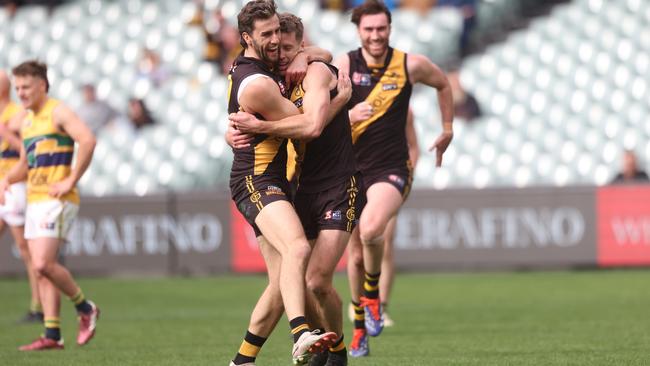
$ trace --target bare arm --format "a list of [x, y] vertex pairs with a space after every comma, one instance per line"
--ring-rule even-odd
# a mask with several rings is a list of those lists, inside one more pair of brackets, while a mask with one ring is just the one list
[[244, 133], [235, 128], [233, 121], [228, 121], [228, 127], [226, 132], [224, 135], [225, 140], [228, 145], [235, 149], [240, 148], [248, 147], [253, 140], [255, 135], [251, 134]]
[[332, 59], [332, 54], [328, 51], [315, 46], [311, 46], [305, 48], [295, 56], [295, 57], [289, 65], [285, 73], [285, 80], [288, 85], [296, 85], [304, 79], [306, 75], [309, 63], [313, 61], [323, 61], [329, 63]]
[[[239, 103], [243, 110], [251, 114], [258, 113], [262, 115], [268, 120], [277, 120], [300, 113], [297, 107], [282, 95], [276, 83], [271, 79], [266, 77], [262, 77], [255, 80], [248, 85], [242, 93], [239, 99]], [[242, 131], [245, 132], [252, 132], [250, 131]]]
[[9, 187], [12, 184], [23, 181], [27, 179], [28, 171], [28, 166], [26, 156], [26, 152], [25, 148], [21, 144], [20, 151], [20, 156], [19, 160], [7, 173], [4, 178], [0, 180], [0, 205], [5, 205], [5, 197], [4, 193]]
[[330, 101], [330, 107], [328, 113], [327, 119], [327, 123], [331, 122], [332, 119], [345, 107], [351, 96], [352, 91], [350, 78], [346, 72], [339, 70], [338, 80], [337, 85], [337, 90], [338, 92], [336, 97]]
[[438, 99], [442, 120], [443, 130], [440, 136], [436, 140], [429, 150], [436, 150], [436, 166], [441, 166], [443, 154], [453, 139], [453, 100], [450, 85], [443, 71], [437, 66], [424, 56], [415, 54], [408, 54], [408, 69], [409, 77], [412, 83], [422, 83], [437, 89]]
[[0, 137], [4, 140], [10, 145], [11, 149], [19, 151], [21, 147], [22, 143], [20, 137], [20, 129], [23, 121], [27, 114], [27, 111], [22, 110], [9, 121], [7, 125], [0, 125]]
[[96, 138], [85, 122], [80, 119], [71, 109], [64, 105], [58, 105], [53, 112], [54, 124], [61, 130], [68, 134], [75, 142], [78, 145], [76, 153], [76, 160], [69, 176], [60, 182], [53, 183], [50, 187], [50, 195], [54, 197], [60, 197], [72, 190], [87, 169], [91, 161], [96, 143]]
[[409, 155], [409, 159], [414, 169], [416, 167], [419, 156], [419, 145], [416, 132], [414, 126], [414, 115], [411, 109], [409, 108], [407, 116], [406, 125], [406, 136], [408, 147]]
[[[333, 76], [329, 69], [323, 63], [314, 63], [309, 66], [309, 71], [303, 82], [305, 93], [303, 97], [303, 114], [297, 114], [289, 117], [276, 120], [269, 116], [269, 121], [260, 121], [250, 115], [239, 113], [235, 116], [231, 115], [230, 118], [241, 131], [267, 134], [287, 138], [312, 139], [320, 135], [327, 123], [328, 110], [330, 106], [329, 93], [329, 85]], [[294, 105], [287, 100], [288, 104]]]

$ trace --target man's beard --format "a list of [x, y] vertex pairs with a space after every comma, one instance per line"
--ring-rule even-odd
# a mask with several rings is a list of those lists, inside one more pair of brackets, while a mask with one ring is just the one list
[[279, 61], [279, 54], [277, 54], [279, 51], [279, 47], [274, 51], [277, 55], [275, 60], [271, 59], [263, 48], [254, 41], [253, 42], [253, 47], [256, 52], [262, 61], [268, 65], [271, 69], [276, 70], [278, 69]]

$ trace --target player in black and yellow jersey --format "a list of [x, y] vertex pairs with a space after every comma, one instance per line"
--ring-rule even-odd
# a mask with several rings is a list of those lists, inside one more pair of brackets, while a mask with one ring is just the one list
[[[381, 1], [368, 0], [353, 10], [352, 21], [357, 27], [362, 46], [342, 56], [335, 63], [340, 69], [349, 71], [352, 80], [353, 94], [350, 104], [352, 113], [364, 112], [368, 115], [362, 120], [352, 125], [352, 136], [358, 163], [364, 179], [366, 188], [367, 204], [361, 216], [359, 226], [351, 240], [349, 272], [360, 271], [356, 278], [365, 277], [362, 297], [352, 300], [356, 307], [355, 329], [350, 347], [350, 354], [355, 357], [368, 355], [367, 335], [378, 336], [383, 328], [382, 312], [379, 297], [378, 284], [380, 277], [384, 241], [383, 234], [390, 219], [395, 216], [409, 193], [412, 179], [405, 129], [406, 118], [413, 84], [420, 83], [436, 88], [442, 117], [443, 131], [431, 148], [436, 150], [436, 165], [441, 166], [443, 154], [453, 138], [453, 107], [451, 89], [444, 73], [426, 57], [415, 54], [407, 54], [388, 45], [391, 28], [391, 13]], [[360, 286], [354, 282], [349, 286]]]
[[[394, 252], [394, 239], [396, 227], [397, 217], [393, 216], [387, 225], [384, 231], [384, 252], [382, 257], [381, 272], [381, 276], [379, 282], [379, 288], [380, 302], [384, 319], [384, 327], [394, 326], [394, 322], [387, 310], [389, 304], [395, 277]], [[414, 125], [414, 115], [411, 109], [409, 109], [406, 126], [406, 136], [408, 147], [408, 152], [410, 163], [414, 172], [416, 168], [420, 153], [420, 149]], [[349, 283], [355, 285], [350, 287], [351, 297], [355, 299], [359, 299], [363, 291], [363, 271], [352, 270], [348, 273], [350, 278]], [[361, 113], [350, 113], [350, 120], [353, 124], [364, 119], [369, 118]], [[355, 305], [350, 302], [348, 310], [348, 315], [351, 322], [355, 321]]]
[[[282, 307], [287, 314], [294, 342], [292, 353], [294, 363], [302, 364], [308, 361], [311, 353], [317, 353], [330, 346], [336, 338], [336, 334], [311, 331], [305, 315], [305, 274], [311, 250], [298, 217], [287, 194], [289, 190], [286, 175], [286, 138], [257, 133], [249, 146], [233, 148], [234, 155], [230, 183], [232, 198], [240, 211], [255, 230], [269, 274], [269, 284], [261, 296], [252, 314], [248, 331], [232, 365], [252, 365], [259, 350], [277, 322], [267, 322], [271, 314], [282, 314]], [[286, 97], [286, 88], [282, 79], [273, 72], [277, 70], [280, 48], [280, 25], [275, 3], [269, 0], [254, 0], [247, 3], [238, 14], [238, 25], [244, 52], [235, 61], [229, 75], [230, 81], [228, 108], [229, 112], [246, 111], [266, 120], [275, 120], [299, 113], [298, 109]]]
[[[339, 87], [350, 93], [349, 79], [345, 73], [339, 73], [335, 67], [322, 62], [314, 62], [309, 65], [305, 79], [291, 90], [290, 100], [304, 113], [277, 121], [261, 121], [250, 114], [240, 112], [231, 116], [231, 121], [242, 131], [291, 138], [297, 154], [296, 175], [297, 187], [294, 204], [313, 249], [306, 276], [311, 311], [309, 321], [341, 335], [330, 351], [319, 354], [311, 360], [310, 365], [328, 365], [335, 366], [347, 364], [347, 356], [342, 334], [342, 302], [332, 283], [335, 268], [344, 252], [348, 240], [364, 204], [362, 181], [358, 173], [351, 138], [350, 126], [347, 110], [342, 108], [349, 98], [349, 94], [342, 98]], [[280, 21], [282, 33], [280, 71], [303, 49], [303, 25], [300, 19], [292, 14], [285, 13], [280, 15]], [[324, 315], [321, 321], [318, 314]]]
[[[0, 207], [0, 232], [4, 231], [5, 225], [9, 228], [26, 268], [31, 290], [31, 301], [29, 310], [23, 320], [25, 322], [43, 322], [43, 315], [35, 272], [32, 265], [27, 243], [24, 237], [25, 211], [26, 201], [25, 181], [21, 181], [12, 185], [5, 194], [5, 204]], [[22, 107], [11, 100], [10, 95], [11, 82], [8, 75], [0, 69], [0, 178], [4, 177], [7, 173], [19, 160], [20, 142], [19, 134], [20, 124], [26, 113]]]
[[[28, 112], [23, 120], [20, 134], [22, 143], [19, 160], [0, 181], [0, 192], [4, 193], [11, 184], [27, 179], [27, 199], [25, 233], [34, 267], [38, 276], [39, 291], [44, 313], [45, 335], [30, 344], [20, 347], [24, 351], [31, 351], [63, 348], [60, 327], [60, 291], [68, 296], [74, 304], [79, 316], [79, 330], [76, 343], [83, 346], [94, 337], [99, 310], [92, 301], [88, 301], [68, 270], [57, 261], [58, 253], [77, 214], [79, 205], [79, 196], [76, 185], [90, 163], [95, 145], [95, 137], [83, 121], [66, 105], [48, 96], [49, 84], [47, 77], [47, 66], [37, 61], [27, 61], [15, 67], [12, 71], [15, 78], [15, 90], [23, 106]], [[4, 201], [4, 196], [0, 193], [0, 201]], [[78, 147], [75, 155], [75, 143]]]

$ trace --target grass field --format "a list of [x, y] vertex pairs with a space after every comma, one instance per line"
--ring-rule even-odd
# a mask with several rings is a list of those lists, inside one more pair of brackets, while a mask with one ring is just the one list
[[[397, 326], [387, 329], [379, 338], [371, 339], [371, 357], [350, 360], [351, 365], [650, 365], [650, 271], [589, 271], [584, 272], [546, 272], [455, 274], [407, 274], [398, 276], [391, 312]], [[68, 301], [63, 301], [63, 331], [67, 349], [61, 352], [21, 353], [15, 350], [19, 345], [31, 340], [42, 331], [39, 325], [15, 325], [15, 320], [24, 314], [28, 298], [27, 282], [16, 280], [0, 280], [1, 311], [0, 316], [0, 365], [227, 365], [239, 346], [254, 302], [264, 285], [264, 278], [256, 276], [223, 277], [196, 279], [82, 279], [80, 283], [88, 294], [101, 306], [102, 313], [96, 338], [86, 347], [77, 347], [75, 316]], [[258, 356], [257, 365], [290, 365], [288, 327], [284, 319]], [[337, 287], [345, 289], [344, 277], [337, 277]]]

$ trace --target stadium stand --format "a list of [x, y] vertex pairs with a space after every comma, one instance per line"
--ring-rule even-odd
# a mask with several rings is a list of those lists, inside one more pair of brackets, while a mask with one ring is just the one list
[[[578, 0], [554, 7], [550, 15], [533, 20], [527, 28], [510, 33], [506, 39], [463, 61], [460, 70], [462, 83], [477, 99], [484, 114], [471, 124], [457, 120], [455, 140], [446, 154], [444, 168], [434, 169], [433, 155], [423, 152], [416, 174], [415, 187], [474, 187], [595, 184], [603, 185], [612, 177], [624, 148], [641, 152], [642, 162], [650, 160], [650, 126], [645, 119], [650, 109], [647, 76], [650, 65], [650, 11], [645, 0], [606, 1], [598, 0]], [[80, 103], [80, 84], [95, 83], [98, 96], [115, 106], [125, 106], [129, 97], [143, 98], [159, 123], [133, 135], [100, 133], [94, 163], [80, 183], [83, 194], [98, 196], [116, 193], [143, 195], [155, 192], [208, 187], [227, 187], [231, 154], [223, 139], [226, 123], [226, 79], [213, 64], [201, 60], [205, 36], [199, 28], [187, 25], [195, 11], [193, 3], [176, 0], [154, 1], [133, 0], [103, 1], [70, 1], [54, 9], [50, 17], [43, 6], [20, 7], [12, 20], [0, 9], [0, 67], [8, 68], [34, 56], [47, 62], [54, 95], [74, 105]], [[442, 65], [458, 57], [458, 38], [462, 31], [462, 16], [456, 8], [434, 8], [425, 16], [400, 8], [394, 12], [392, 44], [407, 51], [421, 53]], [[279, 7], [300, 15], [308, 26], [308, 38], [336, 55], [358, 46], [356, 29], [349, 21], [349, 14], [320, 9], [317, 0], [280, 0]], [[473, 36], [474, 42], [492, 31], [505, 31], [529, 4], [529, 0], [483, 0], [478, 3], [477, 25]], [[439, 128], [434, 92], [417, 88], [412, 101], [423, 151], [431, 144]], [[158, 53], [172, 78], [157, 87], [152, 81], [138, 76], [136, 68], [143, 46]], [[220, 7], [225, 19], [235, 19], [241, 0], [206, 1], [206, 7]]]

